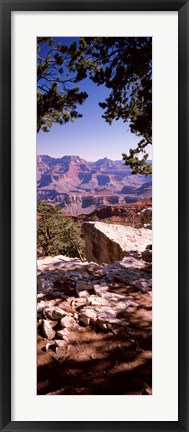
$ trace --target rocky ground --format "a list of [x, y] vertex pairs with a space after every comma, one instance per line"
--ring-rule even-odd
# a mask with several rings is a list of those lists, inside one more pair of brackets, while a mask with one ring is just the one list
[[143, 394], [148, 395], [152, 393], [152, 293], [151, 248], [148, 244], [147, 248], [139, 257], [127, 256], [120, 261], [104, 265], [93, 262], [82, 262], [78, 259], [61, 256], [41, 258], [38, 261], [38, 281], [37, 312], [38, 334], [37, 339], [38, 353], [37, 357], [38, 367], [38, 394], [75, 395]]

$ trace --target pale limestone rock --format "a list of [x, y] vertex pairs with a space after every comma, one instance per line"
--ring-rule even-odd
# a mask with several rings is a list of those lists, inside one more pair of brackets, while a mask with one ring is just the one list
[[78, 280], [78, 276], [80, 275], [80, 272], [75, 270], [77, 268], [81, 270], [79, 271], [83, 271], [84, 268], [87, 264], [94, 269], [98, 269], [98, 264], [96, 263], [89, 263], [86, 261], [81, 261], [77, 258], [71, 258], [66, 256], [60, 255], [56, 255], [58, 256], [49, 256], [38, 259], [37, 262], [38, 279], [43, 278], [44, 278], [44, 272], [46, 273], [45, 277], [46, 276], [48, 275], [48, 279], [50, 279], [51, 274], [52, 276], [53, 281], [54, 279], [58, 280], [58, 279], [63, 277], [64, 273], [65, 273], [76, 280]]
[[[115, 268], [124, 269], [140, 269], [144, 268], [145, 263], [144, 262], [144, 261], [136, 259], [136, 258], [130, 256], [128, 257], [123, 258], [123, 260], [119, 261], [114, 263], [114, 270]], [[110, 266], [107, 266], [107, 270], [109, 267]]]
[[49, 320], [43, 320], [42, 324], [42, 328], [43, 332], [45, 338], [49, 339], [53, 339], [55, 337], [56, 333], [54, 329], [53, 329]]
[[74, 328], [76, 324], [75, 319], [70, 316], [67, 316], [63, 317], [60, 321], [60, 326], [61, 328], [65, 328], [66, 326], [66, 328], [71, 327], [69, 328]]
[[38, 293], [37, 296], [38, 301], [39, 300], [44, 298], [46, 294], [41, 292], [42, 293]]
[[113, 292], [104, 292], [106, 293], [102, 293], [102, 297], [107, 300], [117, 302], [123, 300], [127, 299], [126, 298], [125, 296], [118, 294], [117, 294]]
[[59, 330], [56, 332], [56, 336], [59, 338], [64, 340], [67, 341], [69, 340], [70, 333], [65, 327], [63, 330]]
[[89, 325], [91, 320], [90, 321], [90, 317], [87, 316], [81, 312], [79, 315], [79, 319], [80, 323], [81, 323], [87, 326]]
[[80, 298], [84, 298], [82, 297], [86, 298], [90, 296], [89, 292], [87, 290], [83, 290], [83, 291], [78, 292], [78, 297]]
[[87, 316], [81, 312], [79, 315], [79, 319], [80, 323], [81, 323], [87, 326], [89, 325], [91, 320], [90, 317]]
[[[116, 287], [125, 286], [130, 286], [144, 292], [148, 291], [151, 295], [152, 281], [150, 267], [145, 261], [139, 258], [144, 251], [149, 250], [150, 240], [146, 244], [138, 253], [137, 257], [129, 255], [125, 256], [121, 261], [117, 261], [111, 264], [100, 266], [96, 264], [86, 262], [82, 263], [77, 259], [59, 256], [57, 257], [47, 257], [43, 260], [39, 258], [39, 276], [46, 280], [50, 279], [51, 293], [51, 299], [46, 300], [45, 292], [40, 292], [37, 297], [39, 302], [38, 307], [39, 314], [43, 314], [44, 318], [54, 320], [59, 323], [60, 328], [54, 337], [61, 342], [63, 347], [68, 344], [71, 334], [69, 331], [86, 330], [78, 324], [97, 326], [104, 331], [116, 331], [116, 327], [123, 327], [129, 325], [124, 321], [128, 314], [133, 314], [133, 309], [139, 305], [134, 300], [133, 296], [121, 295], [116, 293]], [[67, 287], [66, 292], [67, 302], [60, 301], [60, 295], [64, 291], [58, 292], [56, 281]], [[138, 240], [142, 241], [140, 230], [133, 231], [133, 241], [129, 240], [133, 247], [131, 254], [133, 254], [136, 242], [135, 233], [138, 232], [137, 236]], [[72, 297], [73, 293], [73, 288], [76, 288], [76, 297]], [[49, 322], [52, 331], [55, 324]], [[103, 242], [99, 242], [100, 250], [103, 246]], [[94, 278], [94, 270], [95, 270], [97, 278]], [[66, 309], [66, 305], [69, 305], [69, 310]], [[109, 249], [113, 246], [110, 242]], [[69, 287], [71, 288], [69, 296]], [[118, 231], [118, 238], [120, 234]]]
[[94, 290], [95, 294], [100, 295], [105, 292], [108, 291], [109, 287], [106, 285], [102, 285], [94, 284]]
[[111, 328], [116, 326], [127, 327], [128, 325], [129, 324], [125, 322], [125, 320], [114, 317], [108, 314], [107, 314], [102, 313], [98, 315], [97, 323], [100, 328], [105, 329], [111, 329]]
[[101, 312], [104, 316], [106, 315], [110, 317], [116, 317], [116, 312], [112, 306], [102, 306], [101, 311]]
[[89, 325], [90, 322], [94, 323], [95, 322], [97, 318], [97, 314], [94, 309], [90, 308], [83, 308], [79, 314], [78, 315], [79, 321], [86, 325]]
[[56, 306], [48, 306], [43, 309], [43, 313], [44, 317], [49, 319], [54, 320], [60, 319], [66, 315], [68, 314], [62, 309]]
[[109, 304], [107, 300], [104, 298], [100, 296], [91, 295], [88, 299], [89, 304], [93, 306], [103, 305], [107, 305]]
[[74, 298], [74, 300], [72, 300], [71, 304], [72, 306], [77, 308], [78, 307], [84, 306], [88, 304], [88, 298], [84, 297], [80, 297], [82, 298]]
[[37, 303], [37, 312], [42, 313], [44, 308], [46, 307], [46, 302], [43, 300]]

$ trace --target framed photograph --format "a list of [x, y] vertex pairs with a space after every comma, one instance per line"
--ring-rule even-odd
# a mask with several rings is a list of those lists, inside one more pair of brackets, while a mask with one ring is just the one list
[[136, 430], [188, 430], [188, 285], [188, 226], [187, 168], [188, 156], [188, 1], [97, 1], [93, 2], [59, 1], [23, 2], [1, 0], [1, 131], [1, 270], [1, 430], [74, 430]]

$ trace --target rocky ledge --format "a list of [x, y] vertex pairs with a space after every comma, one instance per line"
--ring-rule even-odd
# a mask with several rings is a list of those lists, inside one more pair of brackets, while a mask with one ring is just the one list
[[141, 258], [143, 253], [146, 248], [149, 248], [152, 242], [152, 235], [151, 224], [147, 224], [138, 229], [130, 226], [124, 226], [99, 222], [87, 222], [83, 224], [82, 228], [85, 240], [86, 248], [86, 256], [89, 261], [94, 261], [98, 263], [113, 263], [117, 260], [122, 260], [126, 256], [132, 256], [136, 258]]

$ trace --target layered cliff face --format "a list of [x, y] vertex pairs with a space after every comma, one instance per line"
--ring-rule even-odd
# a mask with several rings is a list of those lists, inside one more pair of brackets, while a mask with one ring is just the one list
[[152, 200], [143, 200], [145, 201], [140, 201], [136, 203], [124, 204], [110, 205], [95, 209], [93, 212], [88, 215], [80, 215], [74, 218], [75, 222], [81, 223], [91, 221], [102, 221], [108, 223], [118, 224], [126, 226], [132, 226], [136, 228], [139, 228], [146, 224], [152, 225]]
[[145, 198], [151, 198], [151, 176], [147, 177], [140, 175], [132, 176], [130, 168], [125, 166], [123, 161], [113, 161], [106, 158], [93, 162], [88, 162], [78, 156], [64, 156], [58, 159], [43, 155], [38, 157], [37, 162], [38, 196], [38, 200], [48, 200], [49, 202], [59, 204], [66, 212], [74, 215], [91, 213], [96, 208], [111, 205], [115, 205], [139, 201]]
[[74, 216], [81, 214], [89, 214], [97, 208], [104, 207], [111, 205], [117, 205], [125, 203], [124, 197], [111, 193], [107, 194], [104, 190], [97, 193], [91, 194], [70, 193], [62, 194], [56, 194], [55, 191], [43, 190], [38, 190], [38, 201], [45, 200], [50, 202], [61, 206], [64, 212], [68, 213]]

